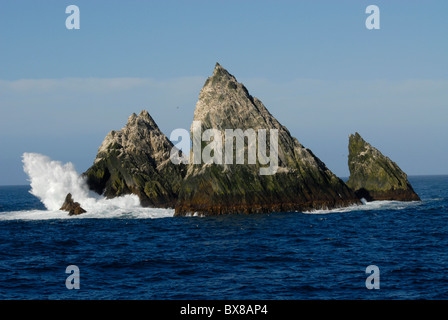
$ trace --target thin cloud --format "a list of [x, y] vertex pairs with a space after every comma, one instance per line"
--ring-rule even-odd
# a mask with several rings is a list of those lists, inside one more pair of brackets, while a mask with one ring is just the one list
[[177, 88], [178, 86], [189, 87], [194, 83], [202, 82], [206, 78], [200, 77], [186, 77], [163, 81], [149, 78], [138, 78], [124, 77], [122, 78], [73, 78], [51, 79], [24, 79], [8, 81], [9, 80], [0, 80], [0, 93], [35, 94], [49, 93], [62, 90], [69, 92], [90, 93], [104, 93], [120, 91], [124, 91], [141, 88], [155, 88], [159, 89], [168, 88]]

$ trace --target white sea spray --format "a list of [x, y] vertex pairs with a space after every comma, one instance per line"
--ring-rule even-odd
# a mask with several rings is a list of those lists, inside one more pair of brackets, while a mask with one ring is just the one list
[[[75, 169], [74, 165], [70, 162], [64, 164], [59, 161], [55, 161], [44, 155], [36, 153], [23, 153], [23, 159], [24, 171], [28, 175], [31, 188], [30, 193], [40, 199], [48, 210], [33, 210], [9, 212], [0, 216], [1, 220], [20, 219], [53, 219], [76, 218], [114, 218], [118, 217], [143, 218], [156, 218], [171, 217], [175, 214], [173, 209], [155, 208], [143, 208], [137, 195], [126, 195], [116, 198], [108, 199], [89, 190], [86, 181]], [[74, 201], [79, 202], [87, 212], [81, 215], [69, 217], [67, 212], [59, 210], [63, 203], [68, 193], [71, 193]]]

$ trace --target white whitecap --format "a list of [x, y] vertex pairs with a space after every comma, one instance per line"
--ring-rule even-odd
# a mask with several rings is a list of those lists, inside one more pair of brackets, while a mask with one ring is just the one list
[[[118, 218], [122, 217], [141, 218], [155, 218], [172, 217], [174, 214], [174, 209], [155, 208], [143, 208], [137, 195], [126, 195], [112, 199], [108, 199], [89, 190], [85, 179], [77, 173], [71, 162], [64, 164], [58, 161], [53, 161], [47, 156], [35, 153], [24, 153], [23, 158], [24, 170], [29, 177], [30, 184], [31, 188], [30, 193], [40, 199], [48, 210], [36, 210], [5, 212], [0, 215], [0, 220], [11, 220], [15, 219], [34, 220], [78, 218]], [[69, 216], [67, 212], [59, 210], [63, 203], [68, 193], [71, 193], [74, 200], [79, 203], [88, 212], [78, 216]]]
[[410, 206], [414, 206], [419, 204], [422, 202], [416, 201], [403, 202], [401, 201], [383, 201], [374, 201], [368, 202], [363, 200], [361, 205], [353, 205], [345, 207], [330, 209], [319, 209], [307, 211], [302, 213], [309, 214], [324, 214], [340, 212], [362, 211], [379, 210], [399, 210], [407, 208]]

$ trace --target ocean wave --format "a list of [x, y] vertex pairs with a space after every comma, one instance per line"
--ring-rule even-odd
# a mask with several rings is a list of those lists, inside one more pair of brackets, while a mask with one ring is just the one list
[[[71, 162], [64, 164], [58, 161], [54, 161], [44, 155], [36, 153], [24, 153], [23, 157], [24, 171], [29, 177], [30, 184], [31, 188], [30, 193], [38, 198], [43, 203], [47, 210], [36, 210], [5, 212], [0, 214], [0, 220], [11, 220], [15, 219], [36, 220], [80, 218], [121, 218], [125, 217], [138, 218], [155, 218], [172, 217], [174, 214], [174, 209], [153, 208], [143, 208], [137, 195], [126, 195], [112, 199], [108, 199], [89, 190], [85, 178], [76, 171], [73, 164]], [[78, 202], [88, 212], [78, 216], [69, 216], [67, 212], [59, 210], [64, 202], [67, 193], [71, 193], [74, 201]]]
[[421, 204], [421, 201], [411, 201], [407, 202], [397, 201], [376, 201], [368, 202], [362, 199], [362, 204], [343, 207], [331, 209], [318, 209], [302, 212], [308, 214], [325, 214], [341, 212], [363, 211], [380, 210], [400, 210], [404, 209]]
[[133, 209], [132, 211], [121, 208], [117, 208], [113, 210], [100, 211], [89, 211], [81, 215], [73, 216], [69, 216], [66, 211], [54, 210], [37, 210], [15, 211], [0, 213], [0, 220], [41, 220], [64, 219], [100, 219], [104, 218], [109, 219], [119, 218], [140, 219], [151, 219], [173, 217], [174, 213], [174, 209], [154, 208], [143, 208]]

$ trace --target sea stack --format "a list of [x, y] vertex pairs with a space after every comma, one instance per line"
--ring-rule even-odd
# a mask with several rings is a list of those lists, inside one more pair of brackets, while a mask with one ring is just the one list
[[398, 165], [364, 140], [358, 132], [349, 136], [349, 152], [348, 161], [350, 176], [347, 185], [354, 190], [358, 197], [366, 199], [367, 201], [382, 200], [413, 201], [419, 201], [420, 199], [413, 189], [407, 178], [407, 175], [400, 169]]
[[[235, 131], [240, 130], [238, 136], [244, 140], [244, 164], [237, 164], [235, 160], [235, 143], [232, 148], [234, 152], [232, 165], [225, 161], [224, 156], [228, 149], [218, 154], [213, 150], [213, 156], [221, 159], [221, 164], [196, 161], [193, 149], [185, 178], [179, 191], [179, 198], [175, 208], [175, 216], [181, 216], [193, 214], [206, 215], [213, 215], [237, 213], [264, 213], [286, 211], [299, 211], [324, 208], [332, 208], [361, 203], [353, 191], [340, 179], [333, 174], [311, 151], [299, 143], [297, 139], [293, 138], [287, 128], [283, 126], [273, 117], [260, 100], [251, 96], [245, 86], [237, 81], [235, 77], [217, 63], [212, 76], [208, 78], [200, 93], [194, 113], [194, 119], [191, 129], [194, 150], [198, 144], [200, 149], [199, 155], [204, 155], [204, 148], [209, 148], [211, 143], [202, 137], [202, 141], [197, 141], [197, 132], [204, 133], [208, 129], [214, 129], [223, 134], [221, 144], [225, 149], [224, 134], [227, 138], [226, 129]], [[261, 174], [269, 165], [266, 160], [272, 153], [270, 137], [274, 137], [277, 129], [278, 160], [272, 174]], [[256, 163], [249, 164], [248, 147], [250, 140], [257, 149]], [[260, 135], [266, 129], [266, 157], [260, 157]], [[257, 134], [257, 140], [251, 140], [251, 132]], [[210, 138], [214, 143], [217, 136]]]
[[99, 149], [93, 165], [84, 174], [87, 178], [87, 183], [90, 189], [111, 198], [132, 193], [138, 195], [142, 206], [151, 207], [173, 208], [177, 199], [177, 194], [183, 178], [184, 164], [175, 165], [170, 160], [170, 152], [173, 147], [172, 143], [160, 130], [155, 122], [145, 109], [138, 116], [134, 113], [129, 118], [124, 128], [119, 131], [111, 131], [105, 138]]
[[69, 216], [75, 215], [79, 215], [83, 213], [86, 213], [86, 209], [85, 211], [78, 202], [75, 202], [72, 198], [72, 197], [71, 193], [68, 193], [62, 206], [60, 209], [60, 210], [67, 211], [69, 212]]

